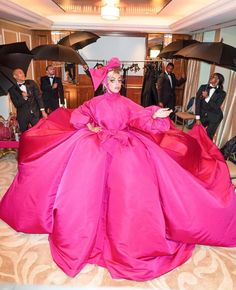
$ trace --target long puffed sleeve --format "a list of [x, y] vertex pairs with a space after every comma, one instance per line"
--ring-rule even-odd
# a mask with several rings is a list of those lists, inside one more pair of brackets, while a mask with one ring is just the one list
[[73, 111], [71, 115], [70, 122], [76, 129], [78, 129], [82, 128], [89, 123], [91, 123], [93, 122], [93, 118], [90, 106], [89, 107], [90, 102], [87, 102], [85, 103]]
[[135, 112], [136, 113], [133, 113], [130, 119], [129, 126], [152, 134], [165, 132], [169, 130], [170, 128], [170, 121], [169, 117], [163, 118], [153, 118], [153, 114], [161, 107], [155, 106], [151, 106], [143, 109]]

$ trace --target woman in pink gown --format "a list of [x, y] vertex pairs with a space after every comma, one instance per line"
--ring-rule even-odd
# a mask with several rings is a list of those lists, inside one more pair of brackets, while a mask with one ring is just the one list
[[107, 89], [105, 94], [92, 99], [74, 110], [59, 109], [50, 115], [47, 120], [42, 120], [33, 128], [24, 133], [21, 138], [18, 167], [18, 174], [0, 203], [0, 217], [17, 231], [28, 233], [48, 233], [51, 251], [54, 260], [63, 271], [70, 276], [76, 276], [87, 263], [93, 263], [107, 268], [113, 278], [122, 278], [141, 281], [155, 278], [173, 269], [187, 260], [191, 255], [195, 244], [236, 247], [236, 198], [230, 181], [228, 169], [220, 152], [207, 136], [204, 128], [198, 125], [188, 135], [176, 129], [171, 123], [168, 116], [170, 111], [155, 106], [144, 108], [119, 94], [121, 79], [116, 69], [121, 63], [114, 57], [102, 70], [91, 70], [95, 88], [99, 85], [102, 80]]

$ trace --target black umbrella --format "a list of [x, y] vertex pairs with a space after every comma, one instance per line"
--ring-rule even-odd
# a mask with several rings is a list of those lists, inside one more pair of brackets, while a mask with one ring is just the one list
[[8, 90], [15, 84], [15, 79], [14, 79], [12, 74], [12, 70], [6, 67], [2, 66], [0, 66], [0, 89], [1, 93], [0, 95], [6, 95]]
[[0, 45], [0, 65], [2, 65], [12, 69], [21, 68], [25, 73], [26, 74], [30, 63], [33, 57], [33, 56], [31, 52], [28, 48], [25, 42], [15, 42], [17, 43], [13, 43], [2, 45]]
[[58, 44], [66, 46], [71, 47], [76, 50], [81, 49], [86, 46], [97, 41], [98, 37], [99, 38], [101, 37], [95, 34], [95, 33], [84, 31], [79, 31], [74, 33], [73, 33], [61, 39], [58, 43]]
[[33, 56], [31, 53], [30, 55], [21, 53], [8, 53], [10, 54], [2, 55], [0, 53], [0, 65], [2, 65], [12, 69], [21, 68], [24, 72], [26, 75], [30, 63], [33, 58]]
[[194, 40], [186, 40], [182, 39], [184, 40], [178, 40], [171, 43], [161, 50], [160, 55], [159, 53], [158, 57], [165, 58], [176, 58], [178, 57], [174, 54], [183, 48], [188, 46], [192, 44], [199, 43], [198, 41]]
[[236, 70], [236, 48], [226, 44], [222, 42], [203, 42], [201, 43], [193, 44], [182, 49], [175, 54], [179, 57], [181, 57], [188, 58], [203, 61], [220, 66]]
[[12, 53], [19, 53], [28, 54], [30, 55], [31, 53], [26, 44], [26, 42], [15, 42], [17, 43], [12, 43], [8, 44], [0, 45], [0, 55]]
[[82, 64], [87, 64], [86, 63], [80, 55], [80, 54], [71, 48], [57, 44], [52, 44], [48, 45], [42, 45], [38, 46], [31, 50], [35, 60], [48, 60], [66, 62], [74, 63], [84, 65]]

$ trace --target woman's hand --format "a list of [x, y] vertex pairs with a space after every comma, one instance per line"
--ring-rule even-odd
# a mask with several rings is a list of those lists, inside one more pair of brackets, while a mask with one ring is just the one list
[[88, 129], [93, 132], [96, 133], [100, 132], [102, 130], [101, 127], [97, 127], [99, 126], [95, 127], [90, 123], [88, 123], [87, 126]]
[[154, 113], [152, 117], [155, 119], [158, 118], [164, 118], [169, 116], [169, 115], [174, 111], [169, 109], [169, 108], [163, 108], [159, 109]]

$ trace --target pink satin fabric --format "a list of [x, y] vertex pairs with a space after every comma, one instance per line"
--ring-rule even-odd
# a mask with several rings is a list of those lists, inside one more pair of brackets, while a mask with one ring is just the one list
[[19, 143], [18, 141], [14, 141], [10, 140], [11, 141], [0, 141], [0, 148], [17, 148], [19, 147]]
[[114, 57], [110, 59], [106, 66], [102, 67], [98, 69], [93, 69], [95, 68], [89, 69], [92, 78], [94, 89], [95, 92], [99, 86], [104, 80], [106, 78], [107, 74], [111, 69], [120, 67], [121, 64], [119, 59], [115, 57]]
[[[28, 233], [48, 233], [51, 251], [54, 260], [63, 271], [70, 276], [76, 276], [87, 263], [93, 263], [107, 268], [113, 278], [122, 278], [141, 281], [155, 278], [173, 269], [187, 260], [191, 255], [195, 244], [222, 246], [236, 246], [236, 199], [230, 180], [228, 169], [220, 152], [207, 136], [204, 128], [196, 125], [188, 135], [175, 128], [168, 118], [162, 119], [153, 119], [152, 115], [159, 107], [144, 108], [117, 94], [106, 93], [87, 102], [73, 111], [59, 109], [51, 114], [47, 120], [42, 120], [33, 128], [23, 134], [20, 141], [19, 160], [19, 171], [0, 204], [0, 217], [16, 230]], [[88, 122], [101, 127], [102, 131], [98, 133], [90, 132], [86, 126]]]

